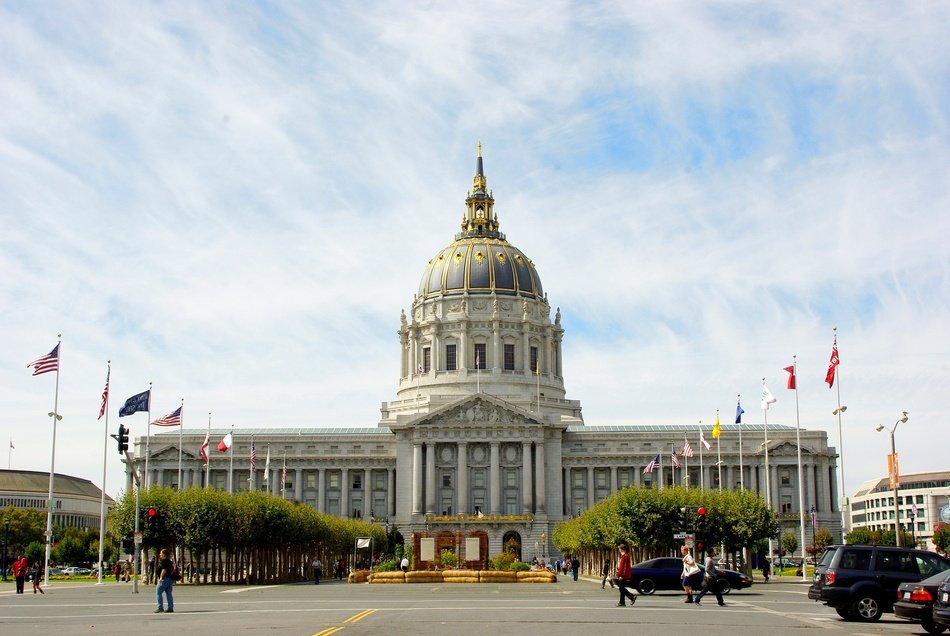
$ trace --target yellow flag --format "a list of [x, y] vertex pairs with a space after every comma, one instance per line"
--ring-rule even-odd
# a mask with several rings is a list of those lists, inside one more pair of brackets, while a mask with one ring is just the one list
[[717, 413], [715, 424], [713, 429], [711, 435], [713, 439], [719, 438], [721, 432], [720, 421]]

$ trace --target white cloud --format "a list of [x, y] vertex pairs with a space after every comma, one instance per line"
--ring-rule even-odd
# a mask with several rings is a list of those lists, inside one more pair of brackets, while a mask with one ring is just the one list
[[[946, 468], [932, 437], [947, 406], [940, 382], [947, 374], [948, 264], [943, 238], [948, 234], [948, 16], [944, 5], [816, 7], [783, 3], [547, 3], [513, 8], [507, 3], [347, 6], [217, 7], [179, 3], [101, 8], [63, 2], [56, 9], [0, 8], [0, 103], [0, 331], [8, 345], [0, 375], [0, 433], [14, 439], [13, 467], [47, 470], [52, 380], [30, 377], [24, 366], [65, 334], [57, 469], [99, 481], [100, 442], [95, 418], [107, 359], [113, 359], [113, 404], [155, 382], [156, 408], [167, 412], [186, 399], [186, 427], [202, 427], [210, 410], [216, 426], [375, 425], [380, 401], [395, 397], [398, 311], [410, 304], [425, 262], [456, 233], [478, 141], [485, 142], [485, 166], [505, 232], [538, 266], [550, 300], [563, 311], [568, 397], [581, 399], [588, 424], [712, 421], [717, 407], [730, 416], [739, 393], [753, 422], [762, 375], [779, 398], [769, 418], [794, 424], [794, 406], [781, 369], [799, 354], [802, 426], [825, 428], [837, 445], [834, 394], [822, 383], [834, 326], [840, 327], [847, 477], [850, 485], [884, 473], [885, 440], [871, 429], [906, 408], [912, 415], [897, 437], [904, 471]], [[113, 466], [109, 490], [121, 481]]]

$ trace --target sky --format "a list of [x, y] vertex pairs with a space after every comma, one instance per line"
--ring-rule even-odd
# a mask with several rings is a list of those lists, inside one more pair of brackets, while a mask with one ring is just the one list
[[[502, 232], [535, 263], [552, 306], [562, 310], [566, 396], [581, 401], [587, 425], [668, 424], [730, 422], [740, 395], [747, 423], [762, 423], [762, 378], [775, 396], [768, 422], [829, 431], [829, 444], [838, 448], [837, 391], [823, 383], [837, 327], [846, 491], [885, 474], [890, 437], [874, 430], [910, 413], [894, 434], [903, 473], [950, 469], [945, 441], [950, 349], [950, 4], [937, 2], [493, 2], [0, 2], [0, 401], [0, 444], [11, 441], [4, 468], [50, 471], [56, 373], [32, 377], [26, 365], [62, 341], [55, 470], [102, 484], [104, 452], [111, 496], [125, 485], [113, 440], [122, 400], [153, 385], [153, 418], [184, 405], [184, 429], [234, 428], [377, 426], [380, 403], [396, 398], [399, 312], [409, 307], [427, 261], [454, 239], [471, 183], [479, 141]], [[109, 431], [97, 417], [109, 359], [112, 373]], [[798, 406], [782, 369], [798, 363]], [[120, 420], [143, 436], [147, 417], [138, 413]]]

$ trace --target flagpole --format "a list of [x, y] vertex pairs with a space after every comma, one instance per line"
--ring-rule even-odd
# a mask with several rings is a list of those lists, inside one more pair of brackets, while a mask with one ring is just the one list
[[53, 504], [55, 469], [55, 458], [57, 423], [61, 418], [58, 412], [58, 394], [59, 378], [62, 359], [61, 352], [61, 334], [58, 334], [56, 375], [53, 412], [48, 414], [52, 419], [53, 428], [52, 436], [51, 468], [50, 470], [46, 534], [46, 542], [44, 576], [44, 587], [49, 587], [49, 562], [51, 557]]
[[540, 413], [540, 371], [541, 373], [540, 356], [536, 361], [537, 390], [537, 399], [538, 413]]
[[11, 468], [12, 451], [14, 448], [14, 446], [12, 442], [12, 435], [9, 439], [8, 458], [8, 470], [12, 469]]
[[[841, 487], [839, 495], [839, 504], [841, 515], [841, 525], [842, 542], [845, 543], [845, 535], [847, 528], [847, 517], [849, 505], [848, 501], [849, 499], [845, 490], [845, 477], [843, 456], [842, 413], [845, 409], [841, 406], [840, 391], [840, 374], [837, 369], [840, 364], [835, 366], [835, 374], [837, 405], [835, 412], [837, 419], [839, 439], [838, 458], [839, 472]], [[833, 327], [834, 339], [833, 351], [837, 352], [836, 340], [837, 334], [837, 327]]]
[[205, 488], [210, 488], [210, 464], [211, 450], [210, 446], [211, 440], [210, 436], [211, 426], [211, 418], [212, 414], [210, 411], [208, 414], [208, 431], [207, 433], [208, 447], [206, 450], [206, 456], [207, 454], [205, 469], [206, 475], [205, 484]]
[[99, 564], [97, 585], [103, 585], [103, 565], [105, 534], [105, 499], [107, 472], [107, 464], [109, 429], [109, 414], [108, 410], [109, 400], [109, 394], [108, 390], [111, 373], [111, 359], [107, 363], [107, 375], [105, 401], [105, 414], [104, 436], [103, 453], [103, 472], [100, 502], [100, 524], [99, 543], [98, 562]]
[[270, 445], [268, 442], [267, 447], [267, 454], [265, 462], [265, 468], [263, 477], [262, 482], [266, 487], [265, 492], [272, 487], [273, 482], [269, 480], [270, 464]]
[[230, 457], [229, 466], [228, 489], [229, 494], [233, 494], [233, 451], [234, 447], [233, 428], [233, 423], [231, 426], [231, 443], [229, 447], [229, 459]]
[[[722, 471], [721, 448], [721, 444], [720, 440], [721, 434], [721, 429], [720, 434], [716, 436], [717, 446], [717, 463], [718, 481], [719, 491], [723, 490], [722, 489]], [[719, 422], [719, 411], [717, 408], [717, 422]]]
[[659, 472], [659, 489], [661, 492], [664, 488], [664, 479], [663, 470], [662, 457], [663, 453], [658, 453], [659, 460], [658, 464]]
[[145, 463], [145, 488], [148, 489], [150, 485], [149, 463], [150, 449], [150, 437], [151, 415], [151, 404], [153, 403], [151, 391], [152, 391], [152, 382], [149, 382], [149, 394], [147, 418], [147, 431], [146, 440]]
[[[256, 490], [256, 458], [252, 461], [249, 457], [249, 470], [248, 487], [250, 491]], [[252, 454], [255, 450], [254, 443], [254, 436], [252, 433], [251, 444]]]
[[[690, 476], [688, 470], [688, 462], [689, 456], [683, 453], [684, 461], [684, 468], [683, 468], [685, 476], [685, 486], [689, 489], [690, 481]], [[684, 449], [685, 451], [685, 446], [688, 442], [686, 435], [684, 433]]]
[[285, 493], [286, 489], [285, 487], [286, 465], [286, 450], [283, 455], [283, 460], [280, 483], [281, 498], [285, 500]]
[[[769, 450], [768, 427], [768, 421], [767, 416], [768, 410], [767, 405], [763, 401], [764, 423], [764, 440], [763, 444], [764, 452], [765, 478], [765, 486], [766, 494], [765, 499], [768, 510], [772, 510], [771, 499], [770, 474], [769, 463]], [[769, 558], [772, 558], [773, 552], [773, 538], [770, 536], [768, 540], [769, 548]], [[763, 387], [765, 387], [766, 378], [762, 377]]]
[[742, 441], [741, 414], [741, 395], [737, 395], [737, 414], [736, 421], [737, 419], [739, 441], [740, 485], [740, 492], [744, 492], [744, 473], [743, 450]]
[[702, 422], [703, 421], [699, 420], [700, 445], [700, 484], [701, 492], [705, 491], [704, 490], [704, 446], [703, 442], [704, 438], [702, 430]]
[[[798, 391], [796, 382], [795, 387], [796, 425], [797, 463], [800, 512], [800, 532], [803, 558], [802, 567], [802, 581], [807, 581], [806, 569], [805, 565], [806, 561], [805, 518], [805, 507], [802, 463], [800, 433], [800, 421]], [[797, 355], [793, 355], [793, 377], [797, 377]]]
[[182, 479], [182, 445], [183, 413], [183, 406], [184, 400], [182, 397], [181, 402], [179, 416], [179, 436], [178, 471], [178, 491], [182, 490], [183, 486]]

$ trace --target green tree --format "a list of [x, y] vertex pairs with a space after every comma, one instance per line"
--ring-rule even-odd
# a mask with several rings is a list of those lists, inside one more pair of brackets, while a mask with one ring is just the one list
[[88, 553], [85, 547], [79, 539], [68, 536], [60, 540], [52, 553], [53, 560], [62, 565], [76, 565], [87, 562]]
[[950, 547], [950, 526], [945, 525], [935, 532], [932, 539], [933, 543], [942, 551], [946, 553]]
[[42, 564], [45, 559], [45, 544], [35, 540], [28, 545], [24, 553], [30, 564], [38, 563]]
[[786, 532], [781, 535], [780, 542], [783, 550], [789, 555], [793, 554], [798, 548], [798, 539], [794, 532]]
[[10, 522], [8, 533], [8, 554], [22, 554], [26, 547], [34, 541], [43, 542], [45, 535], [46, 516], [42, 511], [33, 509], [16, 508], [11, 505], [0, 512], [0, 526], [5, 526], [6, 521]]
[[[879, 533], [876, 538], [873, 532], [866, 528], [856, 528], [845, 535], [845, 539], [846, 543], [856, 545], [871, 545], [879, 542]], [[877, 537], [878, 541], [874, 541]]]

